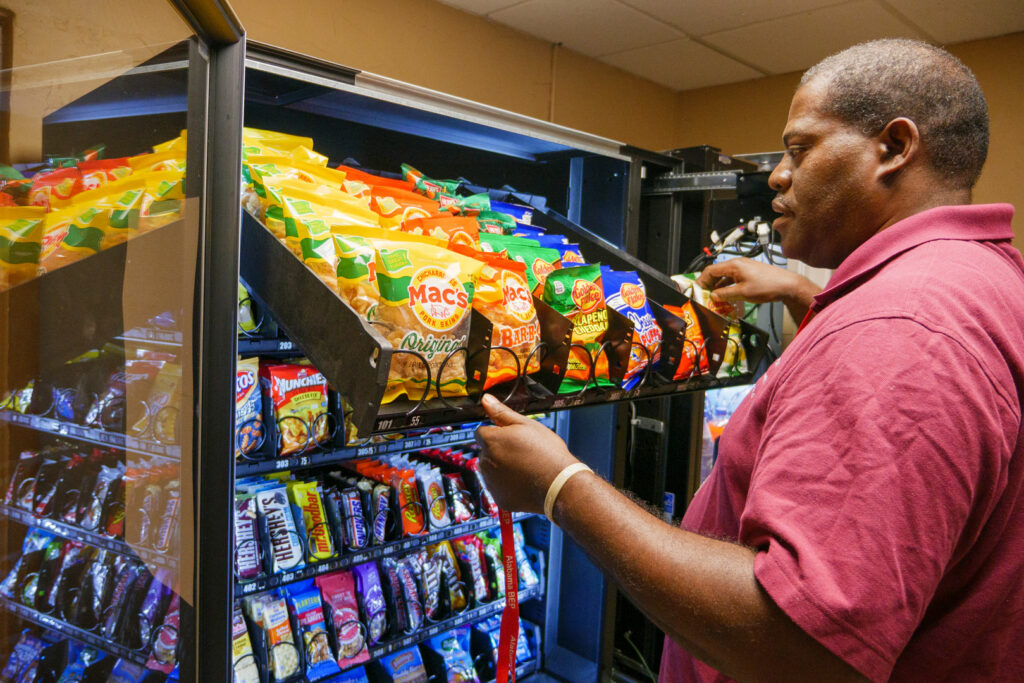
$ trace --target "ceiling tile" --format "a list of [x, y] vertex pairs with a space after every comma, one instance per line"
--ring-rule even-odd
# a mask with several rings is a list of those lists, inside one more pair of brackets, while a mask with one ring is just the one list
[[689, 39], [681, 39], [627, 51], [600, 58], [605, 62], [675, 90], [684, 90], [757, 78], [763, 74]]
[[681, 34], [671, 27], [614, 0], [527, 0], [529, 1], [489, 14], [491, 19], [552, 42], [560, 42], [565, 46], [583, 54], [597, 57], [680, 38]]
[[957, 2], [944, 2], [937, 8], [935, 0], [888, 0], [891, 6], [922, 29], [938, 42], [948, 44], [1007, 34], [1024, 30], [1024, 4], [1019, 0], [961, 0]]
[[523, 0], [438, 0], [442, 3], [472, 13], [480, 15], [485, 15], [495, 11], [507, 8], [523, 2]]
[[858, 0], [843, 4], [771, 20], [741, 28], [708, 35], [702, 39], [726, 53], [769, 73], [775, 74], [804, 70], [829, 55], [851, 45], [873, 39], [888, 37], [924, 38], [920, 31], [900, 19], [873, 0]]
[[690, 0], [683, 2], [676, 0], [619, 0], [678, 28], [690, 36], [698, 37], [755, 23], [836, 4], [838, 0], [775, 0], [768, 2], [761, 0]]

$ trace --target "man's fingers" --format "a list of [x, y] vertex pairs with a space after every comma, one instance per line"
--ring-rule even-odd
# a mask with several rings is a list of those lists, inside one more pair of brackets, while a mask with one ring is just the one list
[[745, 300], [744, 294], [740, 285], [731, 285], [729, 286], [716, 289], [711, 292], [711, 297], [713, 300], [725, 302], [731, 302], [741, 300]]
[[484, 394], [482, 401], [482, 405], [488, 417], [498, 426], [505, 426], [522, 423], [531, 421], [529, 419], [512, 410], [503, 404], [491, 394]]

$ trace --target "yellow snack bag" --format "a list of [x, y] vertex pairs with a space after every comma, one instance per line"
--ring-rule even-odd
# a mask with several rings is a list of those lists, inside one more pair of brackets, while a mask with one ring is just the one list
[[138, 230], [140, 234], [155, 229], [180, 218], [184, 196], [184, 172], [171, 170], [147, 173], [137, 176], [144, 181], [144, 190], [139, 211]]
[[328, 161], [328, 157], [319, 153], [304, 145], [299, 145], [291, 151], [290, 156], [296, 161], [325, 167]]
[[292, 178], [316, 185], [341, 190], [345, 179], [345, 172], [286, 156], [276, 155], [250, 155], [243, 164], [243, 181], [250, 185], [259, 197], [265, 209], [269, 202], [264, 184], [264, 178]]
[[252, 154], [287, 154], [299, 146], [303, 146], [311, 150], [313, 146], [313, 140], [308, 137], [298, 136], [277, 132], [245, 127], [243, 129], [242, 148], [243, 160]]
[[0, 207], [0, 290], [4, 290], [31, 279], [37, 276], [45, 221], [46, 210], [42, 207]]
[[101, 247], [103, 249], [124, 242], [137, 235], [141, 209], [146, 186], [144, 178], [139, 176], [132, 176], [108, 184], [99, 189], [105, 191], [105, 202], [109, 203], [108, 226]]
[[312, 185], [293, 178], [275, 176], [265, 180], [268, 198], [273, 202], [266, 212], [266, 225], [302, 259], [303, 253], [298, 242], [301, 238], [297, 226], [304, 223], [313, 234], [319, 235], [328, 232], [331, 225], [344, 226], [349, 225], [374, 227], [379, 225], [378, 218], [363, 202], [333, 188]]
[[184, 157], [187, 145], [187, 130], [182, 130], [179, 136], [165, 142], [153, 146], [154, 152], [164, 152], [173, 150], [180, 153], [180, 156]]
[[349, 233], [345, 228], [338, 228], [332, 231], [335, 254], [337, 259], [336, 272], [336, 293], [358, 314], [368, 320], [377, 305], [379, 297], [376, 287], [375, 259], [376, 252], [371, 242], [365, 237]]
[[128, 162], [134, 174], [161, 171], [176, 171], [184, 173], [186, 166], [184, 150], [170, 150], [139, 155], [128, 158]]
[[[450, 251], [441, 246], [405, 240], [410, 234], [392, 233], [397, 239], [371, 239], [375, 249], [376, 280], [381, 302], [371, 314], [371, 321], [396, 350], [416, 352], [393, 354], [383, 402], [391, 402], [404, 393], [412, 400], [418, 400], [428, 391], [430, 396], [466, 396], [465, 354], [457, 352], [468, 342], [471, 309], [477, 279], [483, 264], [476, 260]], [[440, 367], [449, 358], [442, 371]]]
[[103, 241], [108, 228], [109, 207], [100, 207], [95, 198], [84, 197], [85, 192], [77, 197], [83, 197], [85, 201], [72, 201], [68, 206], [52, 211], [46, 215], [40, 265], [44, 271], [49, 272], [101, 251]]

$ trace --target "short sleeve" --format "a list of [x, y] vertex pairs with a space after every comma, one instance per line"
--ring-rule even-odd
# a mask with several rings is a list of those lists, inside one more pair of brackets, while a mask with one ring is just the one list
[[789, 365], [774, 387], [740, 525], [740, 541], [758, 550], [754, 571], [760, 584], [784, 612], [806, 632], [873, 680], [887, 680], [897, 657], [909, 641], [951, 563], [966, 550], [997, 495], [1016, 434], [1014, 410], [988, 380], [973, 357], [952, 338], [909, 319], [887, 318], [854, 323], [818, 339], [803, 361]]

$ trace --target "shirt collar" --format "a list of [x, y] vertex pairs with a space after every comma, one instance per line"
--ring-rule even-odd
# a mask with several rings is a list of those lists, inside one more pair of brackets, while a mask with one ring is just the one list
[[836, 269], [824, 290], [814, 297], [811, 309], [818, 311], [856, 287], [865, 278], [886, 263], [902, 253], [927, 242], [939, 240], [990, 241], [1013, 239], [1011, 221], [1014, 211], [1011, 204], [943, 206], [927, 210], [904, 219], [873, 235], [850, 254]]

